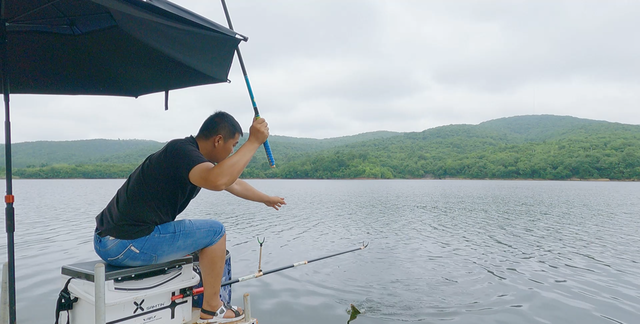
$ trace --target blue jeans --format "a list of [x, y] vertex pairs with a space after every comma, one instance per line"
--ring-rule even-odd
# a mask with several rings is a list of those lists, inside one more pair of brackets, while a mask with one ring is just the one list
[[181, 257], [217, 243], [225, 235], [225, 229], [223, 224], [215, 220], [193, 219], [195, 220], [180, 220], [158, 225], [151, 234], [134, 240], [125, 240], [114, 238], [110, 236], [101, 237], [94, 233], [94, 248], [99, 257], [109, 264], [116, 266], [140, 266], [165, 262]]

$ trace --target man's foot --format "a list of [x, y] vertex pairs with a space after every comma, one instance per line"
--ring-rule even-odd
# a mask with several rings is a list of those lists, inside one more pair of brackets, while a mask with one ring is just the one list
[[201, 308], [200, 313], [200, 318], [196, 323], [230, 323], [238, 321], [244, 318], [244, 312], [241, 308], [227, 304], [223, 303], [217, 311], [210, 311], [204, 308]]

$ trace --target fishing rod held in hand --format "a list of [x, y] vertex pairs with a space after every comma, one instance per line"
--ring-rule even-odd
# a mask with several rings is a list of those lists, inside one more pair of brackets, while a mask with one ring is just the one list
[[[348, 253], [365, 249], [369, 244], [364, 242], [363, 241], [363, 245], [357, 248], [352, 249], [345, 251], [321, 257], [315, 259], [302, 261], [281, 267], [269, 270], [264, 271], [260, 271], [256, 273], [238, 278], [223, 282], [221, 285], [221, 287], [252, 279], [258, 278], [269, 274], [296, 267], [337, 256]], [[195, 289], [189, 294], [182, 294], [171, 297], [172, 301], [186, 297], [190, 295], [195, 295], [200, 294], [204, 292], [204, 286], [199, 288]]]
[[[251, 86], [242, 56], [239, 47], [237, 47], [236, 50], [237, 55], [244, 77], [247, 88], [252, 104], [254, 112], [255, 118], [260, 118], [260, 115], [258, 109]], [[271, 168], [275, 168], [275, 162], [268, 140], [266, 140], [263, 145]], [[225, 0], [221, 0], [223, 8], [225, 14], [229, 29], [234, 30], [227, 7]]]

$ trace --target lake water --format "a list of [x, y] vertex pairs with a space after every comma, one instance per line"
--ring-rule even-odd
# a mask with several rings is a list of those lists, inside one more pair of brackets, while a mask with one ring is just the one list
[[[228, 246], [232, 256], [234, 277], [250, 274], [257, 270], [259, 246], [255, 237], [266, 237], [261, 268], [266, 270], [358, 247], [363, 240], [371, 243], [367, 249], [339, 256], [234, 285], [233, 301], [240, 305], [243, 293], [251, 293], [253, 314], [261, 324], [314, 323], [347, 323], [349, 304], [354, 304], [362, 313], [353, 323], [639, 323], [640, 316], [640, 183], [602, 182], [378, 180], [249, 180], [251, 184], [264, 192], [284, 196], [289, 204], [279, 212], [262, 205], [243, 201], [225, 192], [201, 192], [181, 217], [219, 219], [227, 226]], [[17, 312], [19, 323], [53, 323], [56, 296], [63, 284], [61, 265], [97, 259], [92, 247], [93, 218], [106, 204], [124, 180], [15, 180], [16, 214]], [[3, 230], [0, 239], [0, 261], [6, 261], [6, 235]]]

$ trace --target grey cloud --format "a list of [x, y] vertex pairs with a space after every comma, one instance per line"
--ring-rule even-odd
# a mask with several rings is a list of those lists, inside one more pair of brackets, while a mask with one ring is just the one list
[[[444, 124], [481, 122], [488, 119], [525, 114], [556, 114], [640, 124], [640, 116], [636, 113], [640, 97], [640, 43], [636, 40], [640, 26], [640, 1], [571, 0], [435, 1], [413, 0], [312, 0], [308, 1], [274, 0], [270, 1], [227, 1], [236, 30], [251, 37], [241, 47], [258, 105], [274, 134], [322, 138], [348, 135], [376, 130], [419, 131]], [[171, 92], [170, 112], [163, 112], [163, 95], [152, 95], [134, 99], [84, 97], [12, 96], [15, 141], [96, 138], [143, 138], [163, 141], [192, 134], [206, 116], [216, 110], [229, 110], [248, 130], [252, 109], [238, 64], [234, 62], [230, 76], [232, 84], [219, 84]], [[179, 4], [223, 24], [225, 20], [219, 1], [172, 0]]]
[[[451, 55], [434, 57], [441, 63], [434, 67], [434, 78], [438, 81], [455, 85], [475, 87], [481, 90], [506, 91], [530, 82], [569, 80], [578, 77], [587, 77], [611, 80], [626, 80], [637, 83], [640, 64], [637, 58], [640, 54], [640, 44], [634, 40], [635, 30], [640, 30], [640, 23], [636, 18], [640, 13], [640, 4], [629, 2], [625, 5], [609, 2], [560, 1], [556, 2], [492, 2], [488, 5], [482, 1], [484, 10], [477, 10], [478, 16], [472, 22], [469, 30], [469, 43], [492, 44], [488, 53], [482, 53], [482, 49], [471, 47], [457, 51], [455, 47], [450, 49]], [[458, 30], [449, 30], [456, 39], [462, 37]], [[450, 17], [456, 17], [455, 12], [447, 11]]]

